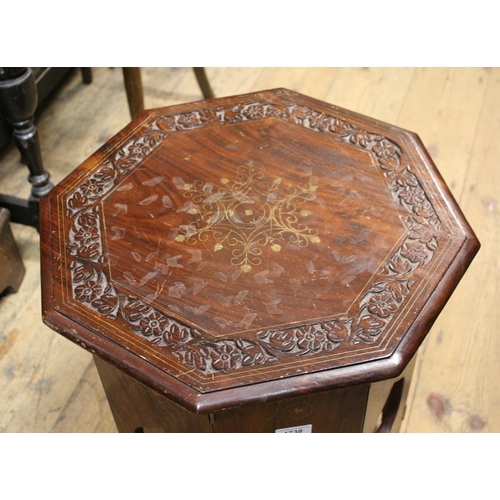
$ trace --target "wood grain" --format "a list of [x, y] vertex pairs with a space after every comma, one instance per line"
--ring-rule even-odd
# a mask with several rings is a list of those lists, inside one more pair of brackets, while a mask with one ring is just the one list
[[[207, 73], [216, 94], [222, 96], [284, 86], [417, 132], [424, 140], [442, 173], [483, 244], [482, 250], [433, 329], [417, 361], [410, 402], [403, 425], [405, 431], [498, 432], [498, 372], [493, 359], [498, 349], [494, 335], [498, 324], [498, 203], [494, 186], [498, 184], [496, 169], [500, 155], [497, 145], [499, 106], [499, 69], [381, 68], [207, 68]], [[4, 297], [0, 304], [1, 337], [0, 364], [0, 390], [4, 410], [0, 416], [0, 427], [4, 432], [108, 430], [114, 428], [110, 410], [98, 403], [85, 409], [90, 417], [75, 421], [75, 427], [64, 415], [75, 411], [77, 387], [82, 387], [92, 356], [58, 336], [41, 324], [40, 315], [38, 236], [36, 231], [15, 225], [13, 230], [26, 267], [26, 276], [18, 293]], [[128, 122], [127, 103], [120, 69], [96, 68], [92, 85], [83, 86], [79, 73], [72, 75], [37, 121], [45, 163], [55, 182], [59, 181]], [[163, 106], [202, 99], [190, 68], [144, 68], [143, 76], [146, 107]], [[25, 168], [20, 164], [15, 150], [11, 148], [2, 153], [0, 180], [3, 191], [22, 196], [29, 195]], [[472, 298], [475, 312], [464, 322], [463, 310], [468, 310]], [[62, 358], [66, 363], [57, 363], [56, 358]], [[102, 401], [103, 392], [95, 401]], [[456, 369], [457, 358], [461, 369]]]

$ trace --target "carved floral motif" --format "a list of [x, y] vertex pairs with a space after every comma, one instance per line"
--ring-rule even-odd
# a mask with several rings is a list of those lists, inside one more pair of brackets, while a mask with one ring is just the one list
[[377, 340], [380, 335], [388, 325], [390, 321], [403, 304], [410, 291], [413, 282], [403, 279], [380, 282], [373, 285], [359, 303], [359, 312], [355, 323], [354, 332], [351, 342], [355, 344], [363, 342], [369, 344]]
[[81, 260], [73, 260], [71, 272], [73, 287], [74, 298], [99, 313], [115, 319], [119, 308], [119, 303], [118, 294], [114, 287], [110, 284], [106, 274], [99, 270], [88, 262]]
[[[184, 363], [206, 374], [235, 370], [239, 368], [264, 364], [289, 356], [311, 356], [341, 348], [348, 351], [354, 349], [356, 344], [371, 344], [376, 342], [404, 304], [414, 284], [412, 274], [417, 268], [428, 265], [437, 249], [440, 221], [421, 184], [409, 165], [401, 166], [402, 149], [395, 142], [379, 134], [371, 133], [341, 119], [294, 103], [284, 106], [257, 101], [224, 108], [210, 108], [157, 118], [143, 134], [123, 145], [80, 185], [66, 196], [67, 213], [71, 223], [68, 234], [68, 251], [71, 263], [71, 282], [74, 300], [115, 321], [123, 320], [132, 332], [156, 346], [167, 348]], [[330, 134], [337, 140], [371, 152], [388, 182], [388, 187], [394, 199], [407, 213], [405, 220], [408, 235], [382, 270], [383, 280], [372, 285], [359, 302], [353, 315], [282, 330], [259, 331], [254, 338], [211, 340], [199, 332], [168, 316], [135, 296], [121, 294], [109, 281], [103, 249], [99, 201], [113, 189], [124, 175], [136, 167], [172, 133], [212, 125], [270, 118], [280, 119], [319, 133]], [[198, 238], [219, 220], [210, 208], [217, 201], [209, 202], [203, 185], [194, 183], [188, 192], [194, 202], [203, 202], [211, 224], [197, 229]], [[291, 194], [297, 204], [311, 196], [311, 190], [304, 189]], [[250, 265], [250, 252], [248, 246], [240, 265]], [[315, 234], [298, 231], [297, 238], [313, 238]], [[268, 185], [267, 190], [278, 189], [277, 185]], [[241, 192], [245, 181], [241, 178], [239, 188]], [[271, 243], [271, 235], [266, 235], [266, 243]], [[186, 238], [194, 236], [184, 232]]]
[[257, 342], [253, 342], [247, 339], [231, 339], [216, 341], [205, 340], [201, 336], [197, 340], [186, 345], [174, 352], [182, 361], [206, 373], [213, 373], [237, 369], [242, 367], [259, 365], [278, 359]]
[[340, 318], [340, 319], [293, 328], [275, 331], [271, 330], [258, 332], [258, 338], [271, 349], [283, 353], [293, 353], [299, 355], [305, 355], [317, 353], [323, 351], [332, 351], [338, 347], [341, 343], [349, 340], [351, 333], [351, 327], [352, 319], [348, 318]]

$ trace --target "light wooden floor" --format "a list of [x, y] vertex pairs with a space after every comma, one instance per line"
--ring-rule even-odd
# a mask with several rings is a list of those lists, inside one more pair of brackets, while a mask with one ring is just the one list
[[[217, 97], [279, 87], [285, 87], [408, 129], [419, 134], [482, 243], [482, 249], [420, 349], [403, 430], [407, 432], [500, 432], [500, 426], [500, 307], [500, 211], [499, 207], [500, 167], [500, 69], [400, 68], [208, 68], [207, 72]], [[0, 432], [117, 432], [90, 355], [44, 326], [41, 321], [38, 233], [33, 229], [12, 224], [27, 270], [20, 292], [0, 299]], [[83, 85], [79, 72], [73, 73], [37, 120], [45, 165], [57, 183], [126, 124], [129, 117], [120, 68], [95, 68], [93, 84]], [[147, 107], [157, 107], [202, 99], [191, 68], [144, 68], [143, 81]], [[0, 192], [28, 197], [27, 169], [19, 163], [17, 151], [11, 147], [0, 155]]]

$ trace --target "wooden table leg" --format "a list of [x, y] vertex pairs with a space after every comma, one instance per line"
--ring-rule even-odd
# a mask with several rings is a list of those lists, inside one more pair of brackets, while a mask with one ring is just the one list
[[99, 358], [93, 357], [105, 391], [118, 431], [127, 433], [140, 432], [162, 432], [181, 433], [192, 432], [203, 433], [212, 432], [209, 415], [195, 414], [182, 407], [114, 367]]
[[193, 69], [195, 73], [196, 78], [200, 87], [205, 98], [206, 99], [214, 98], [215, 95], [211, 87], [207, 77], [206, 72], [204, 67], [195, 67]]
[[370, 384], [370, 388], [364, 422], [363, 432], [368, 433], [376, 432], [379, 433], [389, 433], [399, 432], [404, 416], [406, 407], [406, 403], [414, 369], [416, 357], [416, 354], [399, 377]]
[[133, 119], [145, 109], [144, 104], [143, 87], [142, 85], [141, 68], [124, 67], [122, 68], [126, 92], [131, 118]]

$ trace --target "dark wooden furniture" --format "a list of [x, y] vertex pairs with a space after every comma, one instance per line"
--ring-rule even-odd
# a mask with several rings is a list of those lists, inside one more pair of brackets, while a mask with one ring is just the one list
[[9, 292], [17, 292], [21, 284], [25, 274], [25, 268], [20, 253], [9, 224], [10, 214], [8, 210], [0, 207], [0, 295]]
[[41, 230], [43, 315], [45, 323], [93, 354], [119, 431], [224, 432], [312, 432], [396, 431], [400, 426], [416, 351], [478, 250], [479, 243], [416, 134], [281, 88], [276, 90], [145, 111], [65, 179], [42, 202]]
[[0, 68], [0, 114], [12, 129], [15, 143], [21, 154], [22, 161], [26, 164], [29, 170], [29, 175], [28, 179], [32, 186], [30, 198], [24, 199], [6, 194], [0, 194], [0, 206], [9, 210], [11, 214], [11, 221], [32, 226], [38, 229], [39, 219], [39, 202], [42, 197], [49, 192], [52, 187], [49, 174], [43, 164], [37, 129], [34, 123], [34, 117], [38, 102], [38, 95], [36, 82], [31, 68]]
[[[45, 104], [50, 97], [68, 76], [74, 68], [54, 67], [31, 67], [37, 91], [37, 111]], [[12, 141], [12, 135], [13, 131], [0, 112], [0, 150]], [[0, 78], [5, 75], [11, 68], [0, 68]]]

